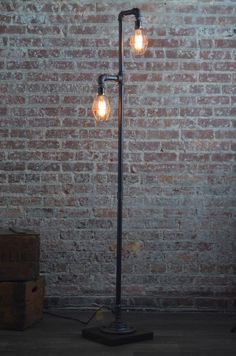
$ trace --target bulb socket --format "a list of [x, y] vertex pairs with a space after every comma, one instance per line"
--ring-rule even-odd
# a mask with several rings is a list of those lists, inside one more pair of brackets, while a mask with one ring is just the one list
[[135, 24], [135, 29], [141, 29], [142, 27], [142, 23], [141, 18], [137, 18], [139, 19], [136, 19]]
[[104, 95], [104, 86], [99, 86], [98, 89], [97, 93], [99, 94], [97, 95]]

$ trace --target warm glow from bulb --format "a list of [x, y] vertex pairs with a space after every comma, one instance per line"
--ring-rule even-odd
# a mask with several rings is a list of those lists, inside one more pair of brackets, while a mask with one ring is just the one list
[[97, 94], [94, 100], [93, 104], [92, 109], [96, 122], [104, 121], [108, 120], [110, 112], [110, 106], [108, 98], [105, 95], [101, 94], [102, 95]]
[[107, 107], [105, 100], [101, 100], [99, 97], [98, 104], [98, 115], [102, 117], [104, 117], [106, 115], [106, 111]]
[[143, 48], [143, 38], [142, 34], [139, 33], [135, 35], [134, 41], [134, 45], [135, 49], [139, 51], [140, 50]]
[[134, 34], [130, 37], [130, 44], [132, 51], [134, 54], [135, 55], [141, 55], [145, 53], [148, 43], [147, 36], [144, 34], [142, 29], [135, 29], [135, 30]]

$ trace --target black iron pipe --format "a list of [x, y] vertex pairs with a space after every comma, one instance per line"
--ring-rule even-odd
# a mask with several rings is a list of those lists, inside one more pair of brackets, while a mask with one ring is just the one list
[[123, 207], [123, 137], [124, 115], [124, 59], [123, 36], [122, 21], [124, 16], [131, 15], [135, 15], [135, 29], [141, 27], [140, 10], [134, 7], [133, 9], [121, 12], [118, 17], [119, 25], [119, 71], [117, 76], [107, 75], [106, 74], [99, 76], [98, 80], [99, 88], [99, 93], [103, 94], [105, 81], [110, 80], [114, 80], [118, 82], [119, 88], [118, 111], [118, 175], [117, 206], [117, 237], [116, 260], [116, 285], [115, 316], [115, 321], [110, 326], [100, 328], [104, 333], [117, 334], [134, 333], [135, 329], [122, 321], [121, 315], [122, 313], [121, 299], [122, 269], [122, 243], [123, 217], [122, 213]]
[[118, 111], [118, 176], [117, 207], [117, 241], [116, 276], [116, 300], [115, 311], [116, 321], [121, 320], [121, 286], [122, 264], [122, 226], [123, 194], [123, 132], [124, 110], [123, 111], [124, 103], [124, 75], [123, 71], [124, 61], [123, 36], [122, 23], [122, 16], [119, 16], [118, 21], [119, 19], [119, 71], [118, 75], [120, 79], [119, 82], [119, 88]]
[[136, 8], [134, 8], [130, 10], [121, 11], [119, 14], [118, 19], [119, 21], [123, 19], [122, 18], [126, 16], [133, 15], [135, 16], [136, 20], [141, 18], [141, 16], [140, 9]]
[[105, 82], [108, 81], [114, 81], [119, 82], [119, 77], [120, 76], [116, 75], [103, 74], [98, 77], [98, 94], [100, 95], [104, 94]]

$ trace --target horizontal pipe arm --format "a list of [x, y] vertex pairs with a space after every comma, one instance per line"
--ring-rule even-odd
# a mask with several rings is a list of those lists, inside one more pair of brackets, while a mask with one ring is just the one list
[[140, 20], [141, 16], [140, 10], [137, 8], [132, 8], [134, 9], [123, 11], [121, 11], [118, 17], [119, 21], [120, 20], [124, 17], [126, 16], [133, 15], [135, 16], [136, 20]]
[[106, 80], [107, 81], [114, 81], [118, 82], [123, 79], [118, 75], [113, 75], [103, 74], [98, 77], [98, 94], [100, 95], [104, 94], [104, 89]]
[[105, 81], [114, 81], [118, 82], [119, 81], [119, 77], [117, 75], [113, 75], [103, 74], [99, 76], [98, 79], [98, 85], [100, 86], [104, 86]]

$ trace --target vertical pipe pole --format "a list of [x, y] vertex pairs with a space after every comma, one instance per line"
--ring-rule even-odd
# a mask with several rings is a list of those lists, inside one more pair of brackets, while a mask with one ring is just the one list
[[124, 55], [123, 42], [122, 20], [122, 16], [119, 16], [119, 74], [118, 72], [119, 80], [119, 90], [118, 113], [118, 181], [117, 204], [117, 250], [116, 273], [116, 307], [115, 305], [116, 321], [121, 320], [121, 285], [122, 263], [122, 216], [123, 194], [123, 136], [124, 102], [124, 93], [123, 70]]

